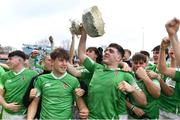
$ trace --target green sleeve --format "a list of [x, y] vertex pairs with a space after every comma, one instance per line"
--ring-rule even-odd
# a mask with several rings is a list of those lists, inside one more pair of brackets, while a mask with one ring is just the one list
[[83, 64], [87, 70], [91, 73], [93, 73], [95, 69], [96, 65], [96, 64], [93, 60], [88, 57], [84, 60]]
[[36, 97], [37, 97], [41, 96], [42, 90], [42, 82], [40, 81], [42, 81], [40, 77], [38, 77], [35, 83], [35, 87], [37, 91]]
[[129, 84], [135, 87], [135, 89], [141, 91], [141, 90], [137, 84], [135, 78], [132, 74], [128, 73], [126, 73], [126, 78], [125, 78]]
[[88, 71], [85, 71], [81, 72], [81, 74], [80, 79], [84, 79], [91, 78], [92, 74]]
[[75, 89], [80, 87], [80, 83], [79, 83], [78, 79], [75, 79], [74, 89], [75, 87]]
[[180, 70], [176, 69], [175, 75], [173, 79], [174, 80], [178, 82], [180, 82]]
[[2, 75], [0, 78], [0, 89], [3, 89], [4, 87], [5, 79], [5, 75]]
[[5, 71], [0, 65], [0, 77], [4, 72], [5, 74]]
[[76, 101], [76, 95], [75, 90], [76, 88], [80, 88], [80, 84], [78, 80], [79, 79], [75, 79], [74, 85], [74, 89], [73, 96], [74, 101]]

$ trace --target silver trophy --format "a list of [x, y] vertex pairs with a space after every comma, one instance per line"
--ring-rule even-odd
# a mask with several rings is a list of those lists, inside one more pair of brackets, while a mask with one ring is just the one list
[[81, 32], [80, 31], [81, 26], [82, 28], [83, 26], [87, 34], [91, 37], [97, 37], [101, 36], [105, 33], [104, 28], [104, 22], [102, 18], [101, 13], [97, 7], [98, 6], [94, 6], [90, 8], [85, 10], [83, 15], [82, 16], [82, 23], [79, 23], [81, 22], [75, 20], [71, 20], [71, 27], [70, 29], [71, 33], [72, 33], [78, 36]]

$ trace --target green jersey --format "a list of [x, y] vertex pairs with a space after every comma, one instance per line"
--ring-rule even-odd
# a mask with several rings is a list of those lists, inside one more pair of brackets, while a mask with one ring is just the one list
[[132, 75], [126, 72], [121, 71], [120, 69], [114, 70], [109, 69], [104, 65], [103, 65], [96, 63], [89, 58], [86, 58], [83, 64], [85, 64], [84, 65], [90, 73], [93, 73], [93, 75], [89, 85], [88, 94], [88, 107], [90, 112], [89, 117], [91, 119], [114, 119], [112, 118], [118, 119], [119, 117], [119, 115], [127, 114], [126, 108], [125, 97], [126, 96], [124, 92], [121, 92], [118, 88], [118, 84], [123, 81], [125, 81], [132, 85], [136, 86], [137, 88], [137, 85]]
[[0, 77], [4, 72], [5, 74], [5, 71], [0, 65]]
[[12, 71], [9, 71], [2, 75], [1, 77], [0, 84], [0, 88], [5, 90], [4, 98], [7, 103], [11, 103], [15, 102], [19, 105], [21, 105], [21, 107], [19, 111], [18, 112], [14, 112], [10, 110], [6, 109], [5, 108], [6, 112], [7, 112], [11, 114], [17, 114], [21, 115], [26, 113], [27, 108], [24, 107], [22, 103], [22, 99], [27, 89], [32, 78], [37, 75], [37, 72], [27, 69], [23, 68], [25, 69], [23, 69], [18, 73], [17, 74]]
[[83, 66], [79, 67], [76, 69], [79, 70], [81, 72], [81, 76], [79, 78], [80, 81], [84, 81], [86, 85], [89, 85], [90, 81], [92, 77], [92, 73], [91, 73]]
[[[81, 73], [81, 75], [78, 79], [82, 85], [81, 81], [82, 82], [87, 86], [82, 86], [86, 88], [84, 88], [86, 92], [87, 93], [88, 93], [88, 88], [90, 81], [92, 77], [92, 73], [91, 73], [83, 66], [81, 66], [76, 69], [79, 70]], [[87, 95], [88, 94], [84, 94], [82, 98], [83, 98], [83, 99], [87, 106], [88, 103], [87, 100]]]
[[77, 79], [69, 74], [67, 73], [66, 73], [62, 76], [59, 78], [55, 77], [53, 73], [49, 73], [51, 74], [47, 74], [39, 76], [35, 84], [35, 88], [37, 89], [38, 93], [37, 95], [42, 97], [41, 111], [40, 116], [41, 119], [68, 119], [72, 118], [72, 108], [75, 97], [75, 89], [79, 87], [79, 83]]
[[160, 109], [164, 111], [169, 112], [176, 114], [180, 114], [180, 93], [179, 95], [180, 89], [180, 70], [176, 69], [175, 75], [173, 79], [169, 78], [168, 77], [165, 81], [166, 84], [174, 89], [174, 92], [172, 96], [166, 96], [165, 93], [164, 95], [162, 91], [161, 95], [160, 104]]
[[[136, 80], [136, 81], [138, 85], [142, 90], [146, 96], [147, 100], [147, 104], [146, 106], [142, 106], [137, 103], [131, 95], [129, 96], [129, 100], [131, 104], [135, 105], [136, 107], [140, 108], [145, 112], [145, 116], [144, 116], [145, 118], [156, 119], [159, 117], [159, 110], [158, 99], [153, 98], [153, 97], [148, 91], [143, 80]], [[129, 111], [130, 116], [134, 118], [134, 119], [138, 119], [138, 115], [137, 117], [132, 111]], [[154, 78], [153, 83], [160, 87], [160, 84], [158, 80], [155, 79]]]
[[148, 64], [148, 67], [147, 65], [146, 70], [151, 70], [157, 73], [159, 73], [158, 68], [157, 70], [157, 65], [155, 64]]

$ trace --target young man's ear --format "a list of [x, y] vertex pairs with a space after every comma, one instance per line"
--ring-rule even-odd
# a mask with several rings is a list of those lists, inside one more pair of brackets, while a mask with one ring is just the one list
[[22, 62], [20, 63], [25, 62], [25, 60], [21, 58], [18, 58], [19, 62]]
[[118, 62], [121, 62], [122, 58], [121, 54], [120, 56], [119, 54], [116, 58]]

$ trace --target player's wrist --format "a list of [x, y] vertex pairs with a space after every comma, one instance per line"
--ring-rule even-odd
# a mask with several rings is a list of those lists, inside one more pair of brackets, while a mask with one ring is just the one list
[[133, 110], [137, 107], [134, 105], [132, 105], [130, 109], [131, 111], [135, 111]]

